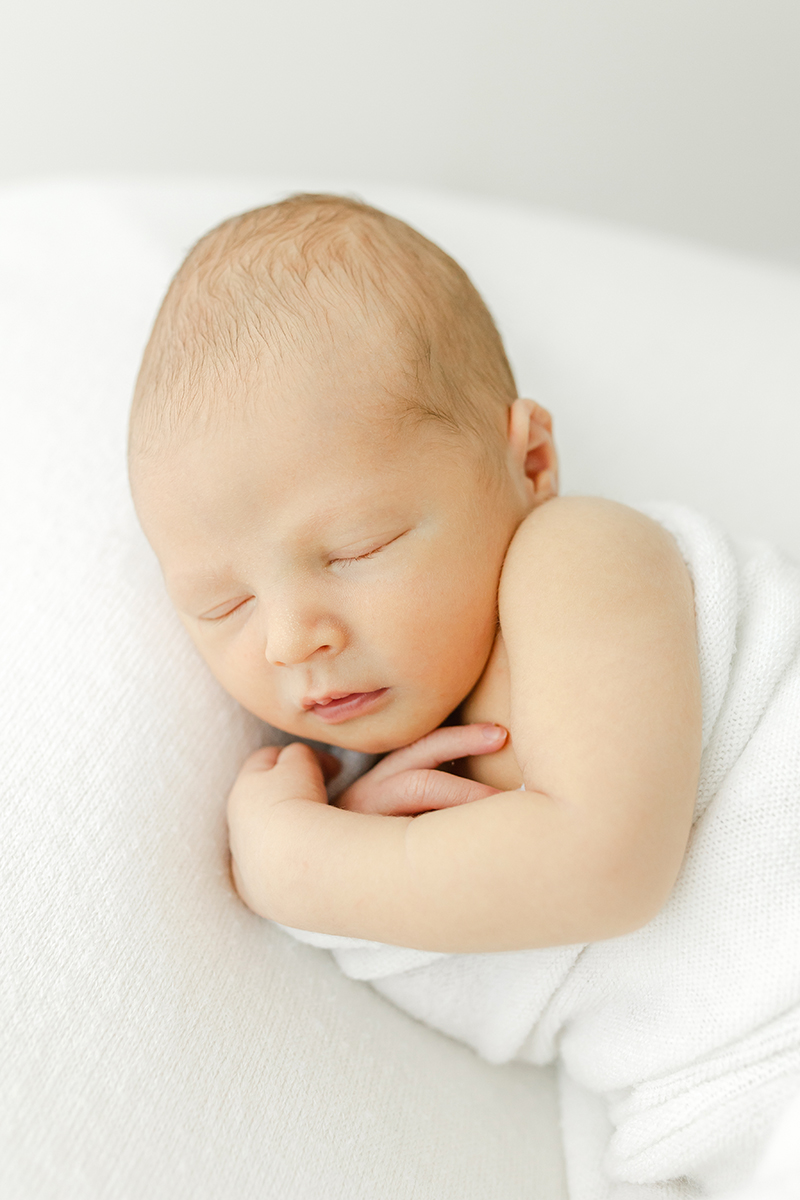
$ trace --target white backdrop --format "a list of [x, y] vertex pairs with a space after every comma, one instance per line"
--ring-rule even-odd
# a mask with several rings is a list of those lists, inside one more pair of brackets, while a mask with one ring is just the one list
[[553, 205], [694, 236], [800, 263], [800, 2], [794, 0], [116, 0], [0, 0], [0, 177], [87, 171], [322, 175], [453, 187]]

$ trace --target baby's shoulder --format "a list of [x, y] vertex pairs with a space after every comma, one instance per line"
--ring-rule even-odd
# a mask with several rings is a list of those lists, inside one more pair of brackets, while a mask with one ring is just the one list
[[642, 550], [659, 548], [677, 552], [675, 542], [660, 523], [635, 508], [603, 497], [573, 495], [554, 497], [534, 508], [522, 521], [512, 540], [512, 544], [519, 542], [533, 543], [554, 538], [562, 551], [566, 548], [565, 539], [569, 539], [569, 544], [581, 549], [593, 546], [624, 542], [630, 549], [637, 546]]
[[553, 498], [533, 510], [520, 524], [509, 546], [500, 581], [500, 614], [521, 605], [528, 607], [533, 593], [560, 606], [574, 597], [580, 600], [578, 608], [603, 602], [618, 604], [646, 593], [650, 602], [659, 595], [665, 603], [690, 604], [693, 614], [693, 593], [689, 572], [672, 535], [654, 519], [629, 506], [600, 497], [572, 496]]

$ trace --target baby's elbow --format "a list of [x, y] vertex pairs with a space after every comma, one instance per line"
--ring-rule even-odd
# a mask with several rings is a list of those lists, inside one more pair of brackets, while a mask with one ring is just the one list
[[598, 906], [599, 919], [592, 930], [592, 935], [584, 940], [591, 941], [601, 941], [633, 934], [650, 923], [664, 907], [668, 898], [664, 896], [657, 901], [651, 896], [643, 898], [623, 890], [621, 896], [604, 908]]
[[647, 926], [664, 909], [672, 894], [680, 870], [671, 864], [661, 863], [651, 864], [644, 869], [641, 863], [628, 861], [619, 866], [610, 866], [595, 879], [594, 894], [587, 900], [587, 907], [599, 920], [593, 937], [586, 940], [599, 941], [631, 934]]

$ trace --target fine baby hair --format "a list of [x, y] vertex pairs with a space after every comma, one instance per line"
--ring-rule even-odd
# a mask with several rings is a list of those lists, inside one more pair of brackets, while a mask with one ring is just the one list
[[[214, 422], [225, 410], [221, 403], [209, 405], [203, 381], [216, 376], [221, 385], [231, 374], [246, 378], [264, 354], [280, 362], [291, 356], [309, 354], [311, 345], [343, 319], [356, 334], [376, 326], [403, 365], [405, 381], [402, 403], [408, 416], [437, 421], [455, 434], [470, 434], [484, 444], [493, 416], [516, 397], [516, 386], [498, 331], [484, 302], [462, 268], [440, 248], [399, 219], [352, 198], [325, 194], [299, 194], [226, 220], [197, 241], [173, 279], [157, 318], [142, 361], [131, 413], [130, 456], [145, 455], [188, 424]], [[230, 393], [223, 385], [214, 396]]]

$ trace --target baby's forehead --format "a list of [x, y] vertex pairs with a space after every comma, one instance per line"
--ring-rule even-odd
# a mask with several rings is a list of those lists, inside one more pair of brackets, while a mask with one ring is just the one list
[[[357, 434], [366, 430], [382, 440], [391, 434], [410, 442], [421, 404], [432, 403], [433, 382], [410, 342], [396, 327], [377, 317], [322, 310], [306, 313], [292, 320], [274, 319], [273, 328], [264, 333], [264, 315], [256, 313], [252, 319], [260, 327], [243, 332], [249, 314], [241, 314], [235, 340], [223, 329], [216, 338], [206, 337], [201, 362], [189, 364], [175, 393], [191, 392], [190, 404], [186, 405], [185, 424], [212, 435], [237, 423], [267, 426], [273, 431], [306, 426], [309, 433]], [[213, 435], [208, 448], [213, 452]]]
[[[415, 433], [396, 420], [367, 424], [346, 413], [334, 427], [325, 428], [310, 411], [302, 415], [296, 409], [293, 414], [261, 413], [255, 422], [240, 414], [214, 430], [186, 432], [145, 459], [132, 464], [131, 477], [134, 499], [143, 526], [165, 570], [191, 573], [215, 558], [224, 559], [237, 548], [272, 545], [314, 548], [320, 543], [341, 548], [378, 533], [397, 534], [423, 505], [442, 460], [441, 448], [430, 443], [433, 430], [418, 426]], [[451, 465], [461, 456], [447, 455]], [[467, 478], [462, 474], [459, 480], [462, 491]]]
[[426, 422], [420, 419], [417, 378], [391, 355], [382, 361], [370, 348], [354, 349], [345, 354], [339, 353], [310, 360], [260, 356], [244, 370], [229, 371], [210, 369], [194, 390], [194, 407], [172, 422], [163, 424], [145, 453], [131, 453], [131, 480], [143, 480], [150, 476], [201, 479], [210, 466], [238, 476], [244, 451], [254, 451], [272, 475], [287, 473], [287, 479], [300, 488], [310, 472], [358, 474], [361, 465], [378, 455], [387, 473], [411, 461], [410, 456], [419, 452], [420, 435]]

